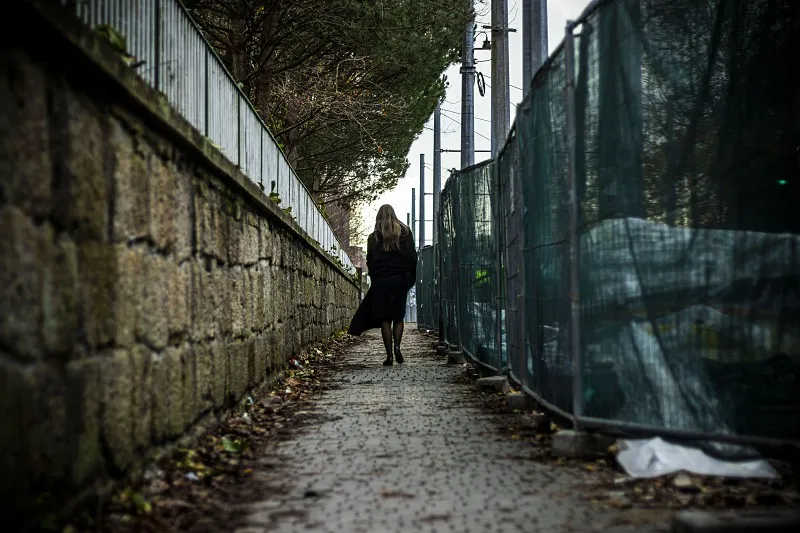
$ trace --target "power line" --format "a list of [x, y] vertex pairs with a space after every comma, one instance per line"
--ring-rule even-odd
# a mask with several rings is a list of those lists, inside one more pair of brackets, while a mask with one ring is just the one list
[[[509, 86], [515, 89], [522, 91], [522, 89], [514, 85], [509, 83]], [[484, 75], [485, 78], [491, 80], [491, 76], [487, 75]], [[487, 83], [487, 87], [491, 87], [488, 85]]]
[[[476, 120], [477, 120], [489, 123], [491, 122], [491, 120], [482, 118], [476, 116], [472, 117]], [[458, 114], [458, 112], [457, 111], [442, 109], [442, 113], [449, 113]]]
[[[473, 132], [484, 139], [491, 142], [491, 140], [489, 138], [477, 131]], [[445, 117], [447, 118], [460, 126], [460, 122], [457, 120], [451, 117]]]
[[[517, 107], [517, 104], [513, 104], [515, 103], [509, 101], [509, 102], [512, 106]], [[489, 87], [487, 88], [491, 89], [491, 87], [487, 82], [486, 87]]]

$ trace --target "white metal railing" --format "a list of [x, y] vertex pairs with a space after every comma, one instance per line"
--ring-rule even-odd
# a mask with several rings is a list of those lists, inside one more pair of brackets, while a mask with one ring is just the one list
[[156, 90], [162, 92], [183, 117], [202, 133], [253, 182], [260, 184], [266, 193], [271, 192], [274, 180], [275, 191], [280, 195], [282, 208], [291, 207], [291, 214], [302, 229], [333, 257], [339, 260], [348, 272], [355, 273], [355, 268], [311, 196], [292, 168], [272, 135], [189, 14], [179, 0], [61, 0], [64, 5], [75, 5], [77, 15], [92, 28], [107, 26], [124, 37], [127, 53], [133, 56], [132, 65], [145, 81]]

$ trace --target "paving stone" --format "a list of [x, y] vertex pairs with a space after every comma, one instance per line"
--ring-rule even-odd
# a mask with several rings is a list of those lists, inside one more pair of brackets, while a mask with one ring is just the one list
[[447, 365], [444, 357], [434, 355], [429, 339], [407, 327], [403, 345], [406, 364], [384, 367], [380, 337], [375, 331], [345, 356], [341, 370], [332, 377], [333, 386], [316, 400], [312, 413], [316, 420], [289, 440], [272, 444], [261, 460], [265, 470], [253, 473], [264, 483], [264, 502], [248, 508], [250, 515], [240, 532], [267, 531], [280, 533], [293, 531], [326, 532], [533, 532], [602, 531], [609, 519], [621, 511], [598, 508], [579, 496], [578, 487], [585, 482], [585, 473], [545, 463], [518, 459], [531, 444], [499, 437], [496, 416], [485, 412], [481, 396], [461, 381], [463, 367]]

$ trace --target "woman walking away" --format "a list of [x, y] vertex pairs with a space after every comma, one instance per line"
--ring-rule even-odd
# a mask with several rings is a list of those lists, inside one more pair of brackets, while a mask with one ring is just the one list
[[380, 207], [376, 219], [375, 231], [368, 237], [367, 250], [367, 263], [368, 273], [371, 279], [371, 286], [351, 322], [349, 334], [358, 335], [369, 329], [380, 327], [387, 357], [383, 364], [389, 366], [393, 364], [393, 355], [398, 364], [404, 363], [400, 348], [403, 332], [407, 293], [414, 285], [416, 278], [417, 257], [412, 233], [409, 227], [399, 221], [391, 205], [386, 204]]

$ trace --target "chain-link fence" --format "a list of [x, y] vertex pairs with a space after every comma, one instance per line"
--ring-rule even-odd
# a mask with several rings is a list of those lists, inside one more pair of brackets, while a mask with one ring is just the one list
[[[545, 405], [585, 425], [737, 442], [800, 439], [800, 217], [794, 207], [800, 192], [800, 65], [800, 3], [787, 0], [611, 0], [595, 2], [568, 30], [564, 42], [537, 73], [519, 110], [509, 140], [497, 159], [453, 174], [442, 195], [442, 299], [447, 341], [456, 344], [490, 368], [503, 369], [502, 348], [507, 346], [510, 377]], [[502, 249], [501, 283], [482, 285], [480, 280], [498, 273], [492, 251]], [[501, 328], [492, 329], [497, 300], [502, 299]], [[499, 209], [495, 228], [490, 223], [494, 195]], [[500, 339], [501, 350], [485, 350], [494, 344]]]

